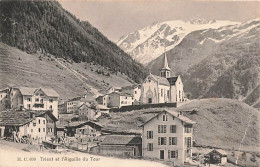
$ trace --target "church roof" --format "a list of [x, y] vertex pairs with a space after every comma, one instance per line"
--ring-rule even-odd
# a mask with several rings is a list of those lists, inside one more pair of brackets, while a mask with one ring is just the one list
[[178, 77], [171, 77], [166, 79], [169, 81], [170, 85], [175, 85], [176, 81], [177, 81]]
[[170, 86], [170, 84], [168, 80], [166, 80], [168, 79], [160, 76], [159, 76], [151, 74], [150, 74], [153, 78], [159, 82], [159, 85], [163, 85]]

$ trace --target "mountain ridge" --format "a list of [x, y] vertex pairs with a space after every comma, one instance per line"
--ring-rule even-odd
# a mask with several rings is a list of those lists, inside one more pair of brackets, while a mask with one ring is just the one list
[[214, 20], [209, 21], [201, 19], [197, 19], [186, 22], [182, 21], [183, 20], [168, 21], [157, 23], [153, 23], [153, 24], [142, 29], [129, 34], [122, 37], [115, 43], [120, 47], [128, 53], [135, 59], [145, 65], [163, 53], [173, 48], [180, 43], [185, 36], [191, 32], [198, 30], [213, 28], [218, 28], [222, 26], [229, 25], [238, 24], [238, 22], [225, 21], [219, 20], [218, 21]]
[[49, 53], [50, 54], [67, 59], [70, 59], [76, 62], [86, 62], [90, 63], [92, 62], [108, 68], [115, 72], [121, 72], [127, 75], [136, 82], [141, 82], [147, 72], [143, 66], [135, 61], [115, 44], [109, 40], [87, 21], [82, 22], [73, 15], [67, 11], [56, 1], [0, 1], [0, 22], [2, 23], [0, 26], [0, 32], [1, 36], [0, 41], [7, 44], [18, 48], [29, 53], [35, 53], [39, 52], [45, 54]]

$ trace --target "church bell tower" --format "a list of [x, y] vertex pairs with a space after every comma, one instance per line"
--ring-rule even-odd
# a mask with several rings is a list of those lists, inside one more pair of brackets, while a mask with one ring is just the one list
[[166, 54], [165, 52], [164, 59], [164, 64], [163, 68], [162, 68], [160, 73], [161, 77], [169, 78], [170, 77], [170, 73], [171, 69], [169, 68]]

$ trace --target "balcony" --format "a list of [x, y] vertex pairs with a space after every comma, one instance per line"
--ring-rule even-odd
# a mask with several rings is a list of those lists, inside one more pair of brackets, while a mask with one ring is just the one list
[[35, 102], [35, 105], [34, 103], [33, 107], [38, 108], [44, 108], [44, 104], [39, 102]]

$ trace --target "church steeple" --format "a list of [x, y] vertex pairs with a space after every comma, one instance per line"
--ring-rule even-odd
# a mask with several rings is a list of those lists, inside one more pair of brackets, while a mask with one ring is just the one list
[[162, 69], [161, 70], [161, 77], [169, 78], [170, 76], [170, 72], [171, 70], [168, 65], [168, 62], [167, 57], [165, 52], [164, 57], [164, 65]]

